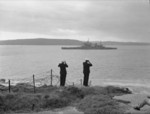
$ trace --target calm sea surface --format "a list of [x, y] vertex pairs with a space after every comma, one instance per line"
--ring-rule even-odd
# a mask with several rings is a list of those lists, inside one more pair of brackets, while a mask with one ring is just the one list
[[69, 66], [70, 67], [66, 70], [68, 71], [67, 79], [70, 83], [71, 82], [79, 83], [80, 79], [84, 78], [83, 77], [82, 70], [83, 67], [82, 64], [85, 58], [89, 58], [89, 60], [93, 63], [93, 67], [91, 67], [90, 81], [91, 80], [93, 85], [114, 84], [118, 85], [137, 86], [146, 87], [150, 87], [150, 46], [114, 46], [118, 48], [117, 50], [61, 50], [61, 46], [0, 46], [0, 78], [13, 79], [21, 78], [32, 77], [33, 74], [41, 74], [39, 73], [50, 71], [50, 69], [53, 69], [55, 75], [59, 75], [59, 70], [58, 65], [62, 60], [66, 60]]

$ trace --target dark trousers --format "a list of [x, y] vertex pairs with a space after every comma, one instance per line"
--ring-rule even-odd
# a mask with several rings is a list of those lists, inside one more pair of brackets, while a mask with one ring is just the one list
[[83, 84], [84, 86], [88, 86], [89, 74], [90, 73], [84, 73], [84, 77]]
[[62, 73], [61, 75], [60, 73], [60, 86], [65, 86], [66, 77], [66, 73]]

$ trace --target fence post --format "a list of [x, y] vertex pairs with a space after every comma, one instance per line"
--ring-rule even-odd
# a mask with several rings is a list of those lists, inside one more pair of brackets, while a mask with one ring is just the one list
[[53, 81], [53, 77], [52, 70], [51, 68], [51, 75], [50, 76], [51, 80], [50, 85], [53, 86], [52, 81]]
[[90, 79], [89, 86], [93, 85], [92, 84], [92, 81]]
[[33, 82], [34, 90], [34, 94], [36, 92], [35, 89], [35, 77], [33, 73]]
[[75, 85], [73, 81], [73, 87]]
[[11, 90], [10, 80], [9, 81], [9, 94]]
[[81, 87], [82, 85], [82, 79], [80, 79]]

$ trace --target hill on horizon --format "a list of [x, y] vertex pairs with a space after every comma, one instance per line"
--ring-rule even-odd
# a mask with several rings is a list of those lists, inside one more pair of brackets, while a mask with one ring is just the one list
[[[71, 39], [53, 39], [39, 38], [35, 38], [33, 39], [20, 39], [10, 40], [6, 40], [0, 41], [0, 45], [81, 45], [85, 42], [83, 41], [82, 41]], [[103, 41], [101, 42], [102, 44], [107, 45], [150, 45], [150, 43], [142, 42], [125, 42], [109, 41]], [[100, 43], [99, 41], [92, 41], [90, 42], [96, 43]]]
[[81, 45], [82, 43], [82, 41], [69, 39], [52, 39], [40, 38], [36, 38], [34, 39], [23, 39], [9, 40], [0, 41], [0, 45]]

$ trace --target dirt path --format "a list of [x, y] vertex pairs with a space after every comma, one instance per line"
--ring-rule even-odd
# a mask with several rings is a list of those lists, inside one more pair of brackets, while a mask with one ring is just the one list
[[52, 111], [46, 111], [38, 112], [24, 113], [10, 113], [13, 114], [85, 114], [83, 112], [79, 112], [75, 107], [66, 107], [66, 108], [54, 110]]

